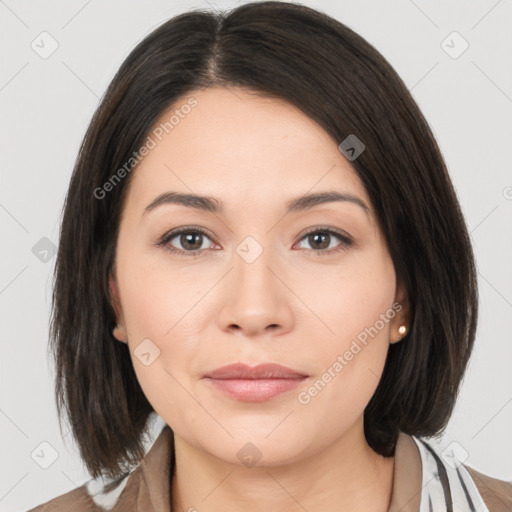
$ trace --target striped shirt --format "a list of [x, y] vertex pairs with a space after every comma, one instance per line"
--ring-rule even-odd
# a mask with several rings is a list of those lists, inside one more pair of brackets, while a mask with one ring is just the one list
[[489, 512], [473, 480], [459, 458], [452, 452], [448, 458], [446, 452], [442, 458], [439, 448], [432, 443], [415, 436], [411, 436], [415, 442], [420, 452], [422, 468], [422, 490], [420, 512], [454, 511], [483, 512]]

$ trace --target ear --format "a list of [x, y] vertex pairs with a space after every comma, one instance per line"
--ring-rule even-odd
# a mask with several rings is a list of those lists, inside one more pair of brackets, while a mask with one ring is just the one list
[[[410, 329], [410, 306], [408, 296], [403, 283], [397, 279], [397, 283], [394, 304], [393, 308], [395, 312], [395, 315], [390, 323], [390, 343], [396, 343], [402, 340], [406, 336]], [[402, 325], [406, 329], [404, 333], [400, 332]]]
[[113, 308], [115, 312], [116, 318], [116, 322], [121, 325], [117, 325], [113, 330], [113, 336], [117, 339], [122, 342], [127, 343], [127, 335], [125, 325], [119, 294], [118, 288], [117, 281], [113, 275], [109, 272], [109, 286], [111, 302]]

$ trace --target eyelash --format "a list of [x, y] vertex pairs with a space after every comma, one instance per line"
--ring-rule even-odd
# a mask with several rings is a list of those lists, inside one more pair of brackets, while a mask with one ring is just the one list
[[[169, 244], [171, 240], [184, 233], [199, 233], [211, 239], [209, 235], [204, 229], [200, 228], [185, 227], [166, 233], [156, 245], [164, 248], [173, 254], [196, 257], [201, 257], [206, 250], [206, 255], [212, 255], [205, 249], [190, 251], [186, 251], [174, 248]], [[299, 243], [311, 234], [318, 233], [333, 235], [342, 241], [341, 243], [333, 249], [321, 250], [310, 249], [309, 251], [315, 253], [320, 256], [330, 255], [346, 249], [354, 245], [354, 241], [349, 237], [341, 232], [332, 228], [322, 227], [321, 226], [310, 229], [299, 238]]]

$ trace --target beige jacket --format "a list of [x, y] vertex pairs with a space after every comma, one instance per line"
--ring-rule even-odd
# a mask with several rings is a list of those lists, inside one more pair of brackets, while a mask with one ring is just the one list
[[[421, 439], [401, 433], [397, 445], [395, 453], [394, 483], [391, 502], [388, 512], [443, 512], [447, 511], [460, 512], [512, 512], [512, 483], [496, 479], [483, 474], [466, 465], [447, 464], [434, 446]], [[141, 463], [124, 479], [117, 489], [110, 493], [100, 492], [93, 496], [94, 491], [87, 483], [46, 503], [33, 508], [31, 512], [77, 512], [110, 510], [114, 512], [171, 512], [171, 500], [170, 487], [172, 466], [173, 434], [171, 429], [165, 425], [150, 447]]]

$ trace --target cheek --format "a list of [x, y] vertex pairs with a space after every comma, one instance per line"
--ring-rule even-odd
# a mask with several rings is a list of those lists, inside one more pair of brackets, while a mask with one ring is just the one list
[[[197, 337], [190, 334], [196, 323], [192, 320], [200, 314], [202, 304], [200, 300], [205, 292], [203, 284], [189, 272], [177, 271], [168, 267], [163, 268], [162, 264], [144, 254], [133, 251], [121, 253], [125, 257], [118, 263], [118, 277], [122, 294], [122, 306], [128, 333], [128, 345], [137, 377], [146, 395], [156, 409], [156, 405], [151, 397], [170, 397], [179, 392], [180, 388], [173, 376], [182, 381], [182, 372], [189, 367], [197, 352], [194, 341]], [[145, 359], [140, 354], [149, 354]], [[166, 389], [166, 393], [162, 394], [162, 389]], [[152, 361], [147, 365], [143, 364]]]
[[392, 262], [389, 256], [378, 251], [368, 251], [359, 253], [354, 253], [337, 267], [330, 267], [324, 272], [320, 272], [314, 276], [301, 276], [298, 289], [306, 304], [314, 314], [319, 325], [318, 331], [326, 341], [331, 338], [336, 349], [342, 349], [360, 334], [360, 338], [364, 339], [364, 334], [369, 328], [375, 334], [372, 327], [376, 326], [380, 334], [385, 337], [389, 334], [389, 322], [381, 322], [382, 315], [386, 316], [394, 315], [392, 308], [395, 294], [395, 274]]
[[123, 289], [123, 308], [128, 325], [130, 336], [135, 339], [153, 338], [158, 345], [163, 339], [169, 340], [186, 325], [190, 315], [197, 315], [196, 308], [206, 291], [204, 284], [192, 271], [174, 266], [165, 265], [165, 258], [151, 258], [143, 253], [139, 254], [134, 253], [125, 259], [124, 265], [119, 269], [124, 270], [122, 283]]
[[329, 278], [315, 279], [315, 287], [309, 287], [309, 306], [323, 322], [315, 337], [318, 341], [315, 347], [315, 356], [317, 373], [312, 387], [306, 390], [302, 403], [308, 402], [309, 398], [318, 408], [333, 407], [341, 413], [349, 411], [362, 411], [375, 391], [382, 374], [389, 347], [390, 323], [396, 312], [393, 306], [395, 291], [395, 273], [391, 260], [376, 253], [374, 257], [371, 253], [360, 258], [356, 258]]
[[[127, 264], [124, 280], [123, 308], [128, 328], [128, 343], [133, 364], [137, 379], [146, 397], [158, 414], [172, 424], [182, 417], [189, 417], [187, 410], [193, 408], [195, 404], [185, 390], [188, 389], [187, 372], [193, 365], [198, 352], [191, 330], [194, 324], [193, 318], [197, 317], [201, 304], [197, 304], [204, 292], [194, 276], [172, 272], [144, 262], [143, 258], [137, 260], [134, 256]], [[150, 364], [144, 364], [143, 353], [149, 353]], [[141, 269], [137, 272], [128, 271], [128, 264], [133, 269]]]

